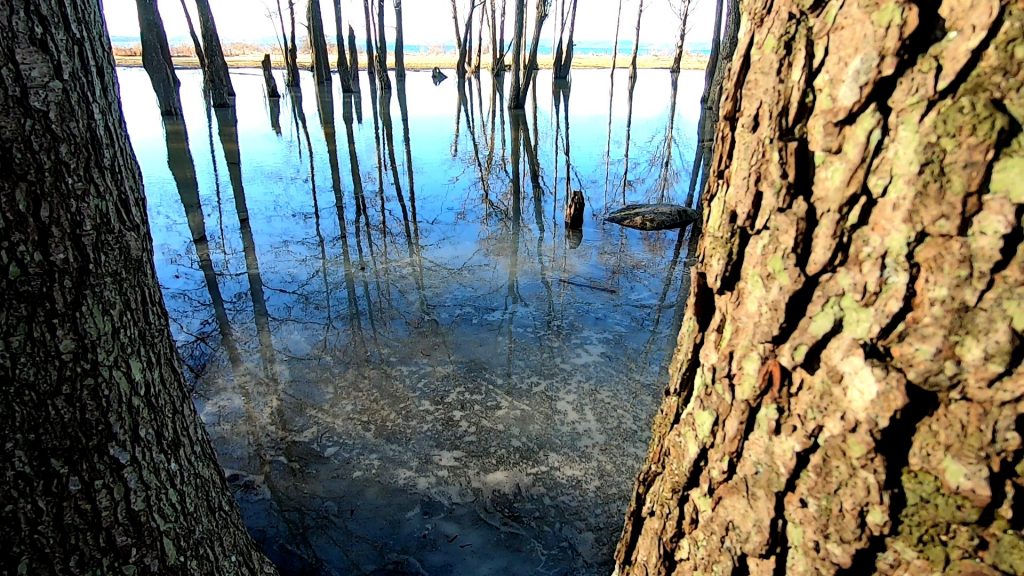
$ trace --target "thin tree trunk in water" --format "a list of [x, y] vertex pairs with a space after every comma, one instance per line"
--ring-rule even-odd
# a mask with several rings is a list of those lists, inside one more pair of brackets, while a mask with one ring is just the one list
[[142, 50], [142, 60], [158, 100], [161, 115], [167, 117], [180, 117], [182, 113], [179, 91], [180, 82], [176, 76], [162, 20], [160, 16], [156, 0], [136, 0]]
[[694, 160], [691, 171], [686, 206], [693, 206], [695, 198], [696, 190], [704, 155], [710, 153], [710, 142], [707, 142], [707, 111], [710, 94], [716, 70], [718, 66], [721, 44], [722, 19], [724, 0], [716, 0], [716, 8], [711, 48], [709, 59], [705, 72], [705, 85], [701, 100], [701, 114], [698, 121], [697, 138], [697, 143]]
[[1013, 51], [1024, 44], [1024, 6], [1010, 0], [919, 5], [905, 0], [889, 5], [886, 19], [867, 6], [834, 0], [813, 4], [755, 0], [743, 4], [743, 31], [725, 89], [696, 268], [669, 382], [616, 554], [617, 574], [991, 574], [1024, 572], [1024, 520], [1021, 516], [1024, 317], [1018, 313], [1024, 284], [1024, 200], [1020, 185], [1024, 155], [1022, 61]]
[[190, 13], [184, 0], [180, 0], [183, 11], [189, 32], [199, 64], [205, 76], [207, 67], [207, 63], [201, 40], [196, 32]]
[[670, 72], [675, 75], [679, 75], [682, 57], [684, 53], [684, 48], [688, 24], [688, 20], [691, 9], [691, 0], [682, 0], [680, 11], [680, 20], [679, 37], [676, 46], [672, 66], [671, 64]]
[[491, 68], [492, 74], [497, 73], [501, 68], [501, 64], [502, 46], [499, 45], [498, 41], [497, 20], [495, 0], [490, 0], [488, 16], [491, 50]]
[[286, 84], [288, 87], [297, 88], [300, 86], [300, 78], [297, 57], [296, 24], [294, 0], [288, 0], [290, 23], [290, 44], [288, 48], [288, 53], [286, 57], [287, 65], [287, 73]]
[[373, 27], [371, 21], [369, 0], [363, 0], [364, 16], [366, 36], [365, 40], [367, 64], [366, 69], [369, 77], [373, 79], [375, 75], [375, 66], [374, 62], [375, 58], [373, 48]]
[[377, 20], [377, 74], [381, 90], [386, 91], [390, 90], [391, 86], [388, 72], [387, 57], [386, 32], [384, 24], [384, 0], [377, 0], [377, 8], [376, 12]]
[[619, 0], [618, 4], [615, 33], [613, 46], [612, 61], [610, 73], [609, 104], [607, 132], [607, 138], [605, 159], [606, 169], [604, 204], [607, 210], [608, 202], [608, 196], [610, 185], [610, 163], [611, 159], [610, 150], [612, 131], [613, 105], [615, 77], [621, 18], [622, 0]]
[[573, 55], [573, 41], [577, 4], [577, 0], [572, 0], [569, 18], [569, 31], [563, 47], [563, 43], [560, 37], [558, 48], [559, 55], [556, 57], [554, 67], [554, 78], [561, 80], [567, 80], [570, 74]]
[[630, 71], [627, 89], [627, 118], [625, 139], [624, 160], [623, 176], [621, 185], [622, 199], [624, 205], [626, 202], [626, 194], [629, 183], [628, 179], [629, 165], [629, 156], [631, 140], [631, 129], [634, 91], [637, 79], [637, 67], [638, 49], [640, 38], [641, 21], [644, 8], [644, 0], [640, 0], [638, 8], [638, 12], [634, 42], [630, 65]]
[[0, 533], [4, 541], [3, 572], [14, 574], [189, 573], [272, 574], [274, 568], [259, 554], [245, 530], [184, 382], [157, 282], [140, 172], [125, 132], [111, 50], [98, 2], [9, 0], [3, 4], [0, 22], [0, 54], [20, 56], [0, 58], [0, 152], [7, 173], [0, 181], [0, 306], [0, 369], [4, 402], [0, 403], [5, 455], [0, 461]]
[[402, 0], [394, 0], [394, 8], [396, 20], [395, 58], [395, 70], [396, 80], [404, 80], [406, 76], [404, 61], [404, 38], [403, 27], [402, 4]]
[[474, 73], [478, 74], [481, 68], [483, 39], [484, 19], [485, 14], [482, 10], [480, 13], [477, 32], [476, 53], [475, 61], [473, 67]]
[[[456, 66], [456, 73], [459, 79], [465, 78], [468, 69], [471, 65], [472, 21], [475, 3], [471, 1], [469, 11], [460, 32], [457, 22], [456, 27], [458, 56]], [[452, 0], [451, 5], [454, 20], [458, 18], [456, 1]]]
[[352, 85], [352, 72], [350, 71], [348, 58], [345, 49], [345, 42], [346, 40], [342, 21], [341, 0], [333, 0], [335, 16], [336, 34], [336, 40], [338, 52], [337, 59], [337, 66], [341, 87], [343, 93], [351, 93], [354, 91]]
[[196, 0], [196, 6], [199, 17], [205, 55], [207, 59], [207, 84], [211, 94], [214, 107], [225, 107], [230, 105], [230, 98], [235, 96], [213, 15], [208, 0]]
[[322, 17], [319, 0], [309, 0], [307, 4], [307, 22], [309, 38], [312, 55], [312, 67], [317, 83], [322, 84], [331, 84], [331, 69], [323, 27]]
[[[510, 109], [523, 109], [537, 68], [537, 56], [543, 25], [548, 15], [550, 6], [550, 0], [537, 0], [535, 11], [535, 18], [533, 34], [529, 50], [526, 56], [526, 61], [519, 70], [513, 69], [513, 92], [510, 96]], [[521, 38], [525, 33], [525, 13], [525, 0], [520, 0], [517, 4], [517, 30], [516, 35], [519, 40], [521, 52]]]

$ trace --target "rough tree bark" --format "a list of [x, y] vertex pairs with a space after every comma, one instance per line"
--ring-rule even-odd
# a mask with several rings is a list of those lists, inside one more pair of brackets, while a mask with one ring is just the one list
[[156, 95], [161, 114], [168, 117], [180, 117], [182, 113], [179, 91], [180, 83], [175, 73], [164, 27], [158, 9], [157, 0], [136, 0], [142, 50], [143, 65], [149, 76]]
[[10, 574], [267, 574], [274, 572], [247, 535], [185, 385], [155, 275], [141, 177], [125, 132], [110, 46], [97, 2], [58, 0], [10, 0], [0, 10], [0, 141], [5, 174], [0, 184], [0, 383], [4, 455], [0, 462], [0, 538], [5, 542], [0, 571]]
[[[537, 57], [542, 29], [550, 9], [550, 0], [537, 0], [535, 7], [535, 18], [533, 34], [529, 50], [526, 55], [526, 61], [520, 66], [517, 62], [513, 62], [513, 70], [512, 91], [510, 98], [509, 108], [513, 110], [520, 110], [525, 109], [526, 100], [537, 69]], [[525, 34], [525, 0], [518, 0], [516, 8], [516, 26], [514, 42], [514, 57], [518, 62], [522, 52], [522, 44]]]
[[390, 90], [391, 86], [390, 79], [388, 73], [387, 57], [388, 51], [386, 43], [386, 33], [384, 15], [384, 0], [377, 0], [376, 9], [377, 31], [377, 47], [376, 45], [377, 73], [378, 81], [382, 91]]
[[228, 107], [231, 103], [229, 98], [234, 97], [235, 93], [232, 85], [212, 12], [208, 0], [196, 0], [196, 4], [200, 25], [207, 65], [206, 76], [207, 85], [211, 93], [212, 100], [215, 107]]
[[286, 87], [299, 89], [300, 85], [300, 77], [297, 56], [296, 25], [294, 0], [288, 0], [290, 27], [290, 38], [288, 44], [286, 59], [287, 72], [286, 77]]
[[336, 30], [337, 56], [337, 66], [341, 87], [343, 93], [352, 93], [353, 74], [349, 67], [349, 63], [345, 48], [346, 41], [342, 19], [341, 0], [333, 0]]
[[331, 69], [323, 27], [322, 16], [319, 0], [309, 0], [307, 4], [307, 25], [311, 49], [311, 64], [317, 83], [322, 84], [331, 84]]
[[1014, 0], [947, 0], [937, 3], [749, 0], [743, 3], [741, 35], [723, 98], [699, 255], [665, 398], [654, 426], [652, 445], [636, 486], [616, 556], [618, 574], [994, 574], [1024, 574], [1022, 433], [1024, 401], [1024, 253], [1019, 249], [1024, 237], [1024, 6]]

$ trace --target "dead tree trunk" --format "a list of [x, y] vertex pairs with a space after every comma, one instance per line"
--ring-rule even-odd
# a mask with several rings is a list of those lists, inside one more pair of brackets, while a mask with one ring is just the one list
[[688, 25], [689, 17], [692, 7], [692, 0], [682, 0], [679, 13], [680, 21], [679, 36], [676, 46], [672, 64], [670, 69], [670, 73], [677, 76], [680, 72], [681, 62], [684, 52], [685, 41], [688, 30]]
[[348, 27], [348, 42], [350, 63], [349, 67], [351, 76], [351, 86], [354, 93], [360, 93], [360, 83], [358, 74], [359, 70], [359, 64], [355, 33], [351, 25]]
[[641, 23], [644, 6], [644, 0], [640, 0], [638, 7], [638, 11], [633, 48], [630, 64], [630, 71], [627, 88], [627, 111], [626, 134], [624, 153], [624, 165], [621, 185], [622, 203], [626, 204], [627, 191], [629, 184], [628, 176], [629, 172], [629, 159], [631, 140], [631, 131], [634, 93], [637, 80], [637, 69], [638, 51], [640, 39]]
[[395, 57], [395, 74], [396, 80], [405, 80], [406, 74], [404, 62], [404, 36], [403, 27], [402, 0], [394, 0], [394, 8], [396, 20]]
[[262, 68], [266, 86], [268, 97], [274, 99], [280, 98], [280, 94], [277, 87], [276, 81], [273, 76], [270, 53], [264, 55], [262, 62]]
[[300, 78], [297, 55], [296, 25], [294, 0], [288, 0], [290, 24], [290, 39], [286, 58], [287, 66], [287, 72], [286, 85], [292, 88], [298, 88], [300, 85]]
[[0, 461], [0, 535], [4, 542], [3, 572], [28, 574], [197, 573], [273, 574], [273, 567], [259, 554], [245, 530], [187, 390], [171, 336], [155, 273], [141, 176], [125, 131], [111, 52], [98, 2], [7, 0], [0, 11], [0, 53], [19, 58], [0, 58], [0, 126], [0, 158], [4, 158], [5, 176], [0, 181], [0, 311], [0, 370], [4, 402], [0, 402], [5, 455]]
[[571, 6], [568, 19], [569, 23], [568, 36], [564, 37], [565, 31], [565, 18], [563, 17], [562, 29], [559, 35], [559, 40], [553, 65], [553, 76], [555, 80], [563, 81], [567, 81], [571, 70], [571, 66], [573, 55], [573, 40], [576, 14], [577, 4], [577, 0], [572, 0]]
[[456, 74], [459, 79], [464, 79], [467, 73], [469, 67], [471, 67], [472, 21], [475, 4], [472, 0], [469, 4], [469, 11], [460, 30], [456, 0], [451, 0], [452, 13], [453, 19], [456, 23], [457, 46], [458, 56], [456, 66]]
[[204, 49], [203, 51], [202, 43], [195, 29], [190, 13], [184, 0], [180, 0], [191, 39], [193, 43], [194, 49], [201, 68], [205, 74], [207, 68], [207, 64]]
[[182, 113], [179, 91], [180, 82], [176, 76], [162, 20], [159, 13], [156, 0], [136, 0], [142, 50], [143, 65], [149, 76], [157, 98], [161, 115], [168, 117], [180, 117]]
[[927, 6], [898, 0], [881, 19], [875, 8], [834, 0], [813, 4], [756, 0], [743, 3], [743, 32], [725, 85], [697, 263], [667, 391], [654, 425], [651, 449], [638, 479], [616, 555], [617, 574], [972, 574], [1023, 573], [1024, 519], [1021, 515], [1024, 404], [1024, 317], [1019, 313], [1024, 281], [1024, 199], [1020, 185], [1024, 156], [1022, 60], [1013, 53], [1023, 44], [1024, 9], [1019, 2], [950, 0]]
[[[548, 15], [550, 7], [550, 0], [537, 0], [535, 11], [535, 18], [533, 34], [526, 61], [518, 71], [517, 64], [513, 63], [513, 90], [510, 96], [510, 108], [515, 110], [524, 109], [527, 98], [537, 67], [537, 56], [543, 25]], [[525, 33], [525, 13], [525, 0], [517, 0], [517, 26], [516, 35], [520, 45], [519, 53], [521, 51], [522, 37]]]
[[349, 67], [349, 63], [345, 48], [345, 42], [346, 40], [342, 21], [341, 0], [333, 0], [336, 30], [337, 56], [337, 66], [341, 87], [343, 93], [352, 93], [353, 74]]
[[368, 75], [372, 80], [375, 76], [375, 57], [373, 47], [374, 38], [373, 27], [371, 20], [370, 9], [370, 0], [363, 0], [365, 32], [366, 34], [365, 42], [367, 63], [366, 68]]
[[235, 94], [230, 78], [213, 15], [208, 0], [196, 0], [196, 6], [199, 17], [205, 55], [207, 60], [206, 81], [215, 107], [226, 107], [231, 105], [231, 99]]
[[307, 24], [312, 57], [312, 67], [317, 83], [322, 84], [331, 84], [331, 69], [323, 27], [322, 17], [319, 0], [309, 0], [307, 6]]
[[387, 91], [391, 89], [391, 85], [388, 70], [387, 58], [388, 53], [386, 35], [386, 30], [384, 24], [384, 0], [377, 0], [376, 16], [377, 22], [377, 45], [376, 49], [377, 67], [377, 73], [378, 81], [382, 91]]

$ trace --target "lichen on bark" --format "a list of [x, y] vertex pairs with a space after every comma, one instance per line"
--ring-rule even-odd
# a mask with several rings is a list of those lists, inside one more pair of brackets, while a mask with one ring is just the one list
[[664, 403], [654, 425], [651, 449], [638, 479], [615, 560], [619, 574], [751, 573], [1019, 573], [1024, 528], [1021, 429], [1024, 418], [1024, 348], [1019, 295], [1024, 288], [1022, 163], [1024, 111], [1024, 8], [1015, 2], [950, 0], [929, 4], [900, 1], [751, 2], [743, 2], [739, 44], [726, 83], [697, 265]]

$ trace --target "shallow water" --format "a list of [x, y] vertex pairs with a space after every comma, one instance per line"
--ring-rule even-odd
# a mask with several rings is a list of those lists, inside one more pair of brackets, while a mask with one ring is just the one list
[[[238, 96], [235, 111], [207, 111], [197, 71], [179, 71], [186, 123], [162, 123], [145, 71], [120, 68], [118, 74], [129, 133], [143, 173], [159, 278], [173, 331], [196, 401], [251, 533], [285, 574], [607, 574], [634, 475], [643, 459], [683, 309], [692, 239], [688, 232], [641, 233], [601, 222], [599, 215], [622, 204], [626, 113], [626, 72], [616, 76], [610, 159], [606, 162], [609, 72], [575, 71], [571, 93], [552, 91], [549, 73], [541, 73], [525, 116], [509, 117], [487, 74], [460, 89], [453, 77], [436, 87], [427, 73], [410, 72], [406, 85], [389, 96], [373, 94], [364, 74], [361, 99], [342, 98], [338, 86], [322, 95], [304, 72], [301, 96], [268, 102], [258, 70], [231, 73]], [[668, 71], [640, 71], [631, 126], [627, 201], [683, 201], [693, 149], [703, 72], [682, 73], [668, 161], [665, 141], [671, 91]], [[561, 219], [567, 175], [588, 201], [582, 240], [566, 234]]]

